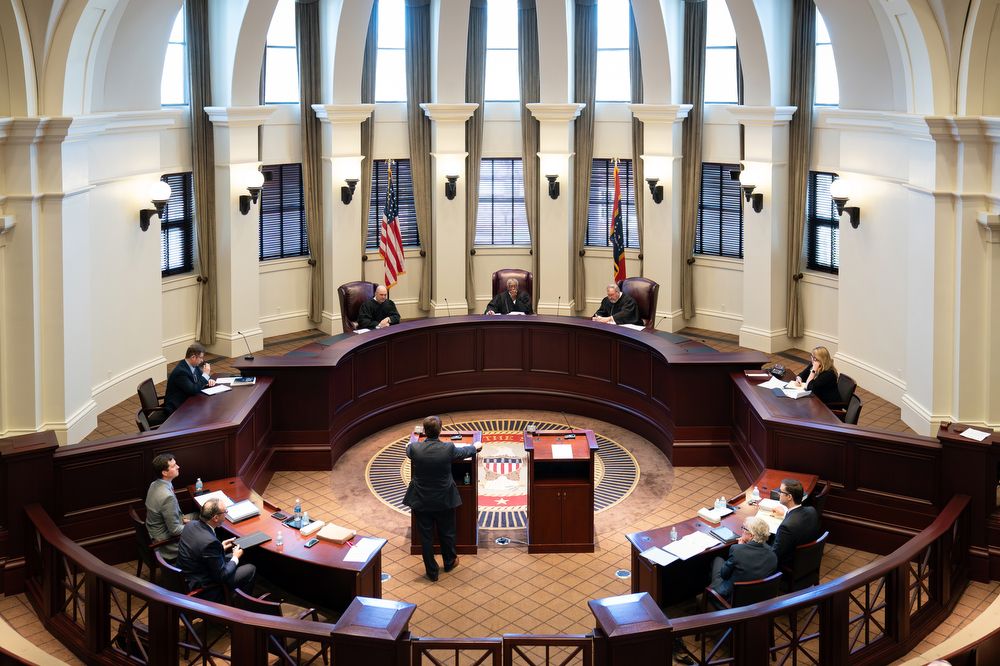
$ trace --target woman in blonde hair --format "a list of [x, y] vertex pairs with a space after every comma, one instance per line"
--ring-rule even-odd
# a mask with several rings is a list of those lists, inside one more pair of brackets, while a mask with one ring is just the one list
[[806, 390], [810, 391], [826, 404], [840, 402], [840, 396], [838, 386], [838, 372], [835, 367], [828, 349], [822, 346], [818, 346], [813, 349], [810, 356], [811, 363], [798, 376], [797, 385], [805, 385]]

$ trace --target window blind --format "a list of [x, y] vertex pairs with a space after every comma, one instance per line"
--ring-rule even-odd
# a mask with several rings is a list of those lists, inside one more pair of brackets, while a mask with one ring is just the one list
[[527, 223], [524, 196], [524, 186], [522, 162], [520, 158], [485, 158], [481, 160], [475, 242], [476, 246], [530, 246], [530, 236]]
[[[394, 160], [393, 180], [396, 191], [400, 230], [404, 247], [419, 247], [420, 243], [416, 220], [412, 180], [409, 159]], [[366, 250], [377, 251], [381, 227], [382, 215], [386, 200], [388, 188], [388, 169], [387, 160], [373, 160], [371, 196], [366, 241]]]
[[[588, 211], [588, 220], [586, 240], [586, 246], [610, 247], [609, 237], [614, 201], [613, 159], [593, 159], [592, 164]], [[621, 188], [621, 211], [624, 228], [625, 248], [639, 249], [638, 224], [635, 209], [635, 197], [633, 183], [632, 160], [622, 158], [619, 162], [619, 172]]]
[[830, 193], [830, 187], [837, 174], [810, 171], [807, 190], [807, 205], [806, 209], [807, 219], [807, 265], [809, 269], [839, 274], [839, 219], [834, 202]]
[[265, 179], [260, 195], [260, 213], [259, 226], [260, 232], [259, 261], [309, 255], [308, 237], [303, 198], [301, 164], [292, 164], [266, 165], [262, 167]]
[[739, 181], [730, 178], [730, 171], [740, 169], [738, 164], [702, 163], [701, 189], [695, 238], [694, 252], [699, 254], [739, 258], [743, 258], [743, 199]]
[[161, 217], [161, 277], [193, 271], [193, 237], [194, 209], [193, 178], [190, 172], [163, 175], [160, 179], [171, 187], [171, 193]]

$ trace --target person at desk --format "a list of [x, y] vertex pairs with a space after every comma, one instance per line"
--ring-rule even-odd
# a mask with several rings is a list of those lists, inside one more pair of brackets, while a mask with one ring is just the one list
[[791, 564], [797, 546], [811, 542], [820, 537], [820, 519], [814, 507], [802, 505], [804, 491], [802, 483], [795, 479], [784, 479], [781, 483], [779, 494], [779, 501], [785, 509], [785, 516], [777, 530], [772, 548], [778, 560], [779, 567], [784, 568]]
[[774, 574], [777, 569], [778, 557], [766, 544], [771, 533], [766, 522], [758, 518], [751, 516], [744, 520], [743, 531], [738, 543], [731, 547], [728, 559], [724, 560], [720, 557], [716, 557], [712, 566], [712, 578], [711, 587], [731, 603], [734, 583], [758, 580]]
[[210, 378], [211, 366], [204, 361], [205, 349], [200, 343], [195, 342], [187, 348], [184, 359], [176, 365], [169, 375], [164, 402], [164, 410], [168, 416], [175, 411], [189, 397], [195, 395], [204, 388], [215, 386], [215, 381]]
[[380, 284], [375, 291], [374, 297], [361, 305], [358, 316], [358, 329], [379, 329], [398, 324], [400, 320], [400, 316], [394, 302], [388, 298], [388, 289]]
[[441, 420], [436, 416], [430, 416], [423, 420], [424, 439], [408, 446], [406, 453], [411, 462], [411, 480], [404, 497], [403, 504], [410, 507], [413, 513], [420, 536], [422, 553], [427, 578], [433, 582], [438, 580], [439, 570], [434, 553], [434, 529], [437, 528], [442, 552], [445, 573], [453, 570], [459, 562], [455, 544], [456, 536], [455, 510], [462, 502], [452, 474], [453, 461], [477, 455], [482, 446], [481, 442], [466, 446], [456, 446], [451, 442], [440, 442]]
[[606, 287], [607, 295], [603, 300], [600, 307], [593, 316], [591, 320], [599, 322], [620, 325], [641, 323], [636, 302], [632, 297], [622, 292], [618, 284], [610, 283]]
[[[178, 552], [178, 563], [190, 591], [204, 590], [198, 597], [210, 601], [223, 602], [226, 596], [222, 586], [231, 590], [237, 588], [248, 594], [252, 593], [256, 571], [255, 566], [251, 564], [238, 565], [243, 550], [230, 539], [221, 542], [214, 531], [225, 521], [226, 511], [223, 502], [214, 498], [206, 501], [200, 510], [199, 520], [189, 522], [183, 527]], [[233, 552], [227, 561], [225, 551], [231, 548]]]
[[813, 349], [810, 355], [810, 365], [803, 369], [796, 378], [795, 384], [810, 391], [825, 404], [838, 403], [841, 399], [838, 384], [838, 374], [827, 347], [819, 346]]
[[507, 290], [496, 295], [487, 306], [484, 312], [487, 315], [493, 315], [500, 314], [505, 315], [515, 312], [522, 313], [528, 315], [533, 314], [531, 299], [527, 293], [518, 291], [519, 285], [518, 281], [514, 278], [507, 278], [506, 285]]
[[[145, 502], [146, 510], [146, 527], [152, 541], [162, 541], [180, 536], [184, 526], [191, 519], [182, 514], [171, 483], [179, 474], [180, 469], [172, 453], [161, 453], [154, 458], [152, 464], [157, 476], [148, 489]], [[176, 539], [157, 549], [169, 562], [174, 562], [178, 555], [178, 545]]]

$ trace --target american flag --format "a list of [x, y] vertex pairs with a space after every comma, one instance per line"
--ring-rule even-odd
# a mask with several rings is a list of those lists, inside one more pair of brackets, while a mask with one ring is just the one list
[[384, 285], [389, 288], [395, 285], [399, 275], [404, 274], [404, 253], [398, 217], [398, 203], [392, 175], [393, 162], [390, 160], [388, 164], [388, 188], [380, 230], [379, 251], [384, 263]]
[[609, 237], [613, 250], [614, 272], [614, 281], [619, 282], [626, 278], [625, 254], [621, 208], [621, 197], [618, 159], [614, 160], [614, 201], [611, 225], [611, 231]]

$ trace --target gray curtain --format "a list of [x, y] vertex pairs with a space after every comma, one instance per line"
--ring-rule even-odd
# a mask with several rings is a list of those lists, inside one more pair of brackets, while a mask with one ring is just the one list
[[540, 168], [537, 154], [539, 150], [539, 124], [526, 105], [540, 101], [537, 18], [535, 0], [518, 0], [518, 37], [519, 41], [518, 64], [521, 105], [521, 118], [522, 160], [526, 215], [531, 245], [531, 268], [533, 276], [533, 306], [536, 312], [540, 291], [539, 258], [540, 207]]
[[432, 289], [433, 262], [432, 213], [431, 122], [419, 104], [431, 102], [431, 43], [430, 0], [406, 0], [406, 39], [405, 43], [407, 86], [407, 113], [410, 161], [418, 231], [420, 237], [421, 255], [424, 259], [419, 294], [418, 304], [421, 310], [429, 312]]
[[575, 310], [581, 313], [586, 307], [586, 288], [584, 264], [591, 168], [592, 164], [594, 135], [594, 110], [596, 90], [597, 20], [597, 0], [576, 0], [575, 7], [574, 48], [575, 53], [574, 66], [575, 85], [574, 102], [586, 104], [575, 122], [574, 145], [575, 158], [574, 189], [574, 216], [573, 235], [577, 251], [573, 265]]
[[[366, 280], [365, 270], [367, 258], [367, 250], [366, 246], [371, 193], [374, 132], [374, 114], [361, 123], [361, 152], [363, 157], [360, 172], [359, 192], [357, 196], [361, 196], [361, 236], [362, 280]], [[361, 102], [365, 104], [374, 103], [376, 75], [378, 10], [379, 0], [374, 0], [366, 38], [361, 84]]]
[[689, 319], [695, 315], [693, 288], [694, 241], [700, 193], [700, 183], [704, 113], [704, 92], [707, 10], [705, 0], [686, 0], [684, 16], [683, 102], [692, 105], [683, 127], [681, 247], [684, 262], [681, 266], [680, 287], [681, 305], [684, 319]]
[[473, 264], [476, 224], [478, 209], [480, 170], [483, 140], [487, 26], [487, 13], [486, 0], [472, 0], [470, 9], [468, 34], [465, 90], [466, 102], [479, 104], [466, 126], [466, 148], [468, 153], [466, 173], [466, 299], [469, 312], [474, 312], [478, 309], [476, 305]]
[[801, 300], [800, 283], [802, 276], [802, 251], [804, 236], [807, 183], [809, 169], [813, 123], [815, 45], [815, 9], [813, 0], [793, 0], [793, 26], [791, 60], [791, 80], [790, 103], [797, 108], [789, 125], [789, 153], [788, 258], [787, 262], [789, 282], [788, 287], [786, 323], [788, 337], [800, 338], [804, 332], [804, 320]]
[[298, 67], [299, 71], [300, 131], [302, 150], [302, 186], [310, 255], [310, 322], [321, 324], [324, 302], [324, 273], [323, 252], [324, 242], [322, 210], [321, 124], [311, 105], [321, 102], [319, 2], [316, 0], [297, 0], [295, 11]]
[[[632, 121], [632, 156], [635, 209], [638, 227], [638, 238], [640, 246], [640, 276], [643, 275], [645, 266], [643, 261], [644, 239], [644, 194], [643, 189], [646, 185], [644, 178], [644, 164], [641, 156], [644, 151], [644, 132], [642, 122], [633, 116]], [[643, 90], [641, 57], [634, 14], [631, 1], [629, 11], [630, 16], [629, 51], [629, 59], [631, 86], [631, 103], [643, 103]]]
[[214, 344], [216, 338], [218, 289], [214, 272], [217, 264], [216, 251], [214, 148], [213, 127], [204, 108], [211, 106], [211, 93], [208, 0], [188, 0], [186, 4], [185, 22], [189, 72], [193, 179], [197, 230], [197, 248], [200, 273], [198, 280], [201, 285], [199, 292], [199, 314], [200, 326], [197, 339], [205, 345]]

